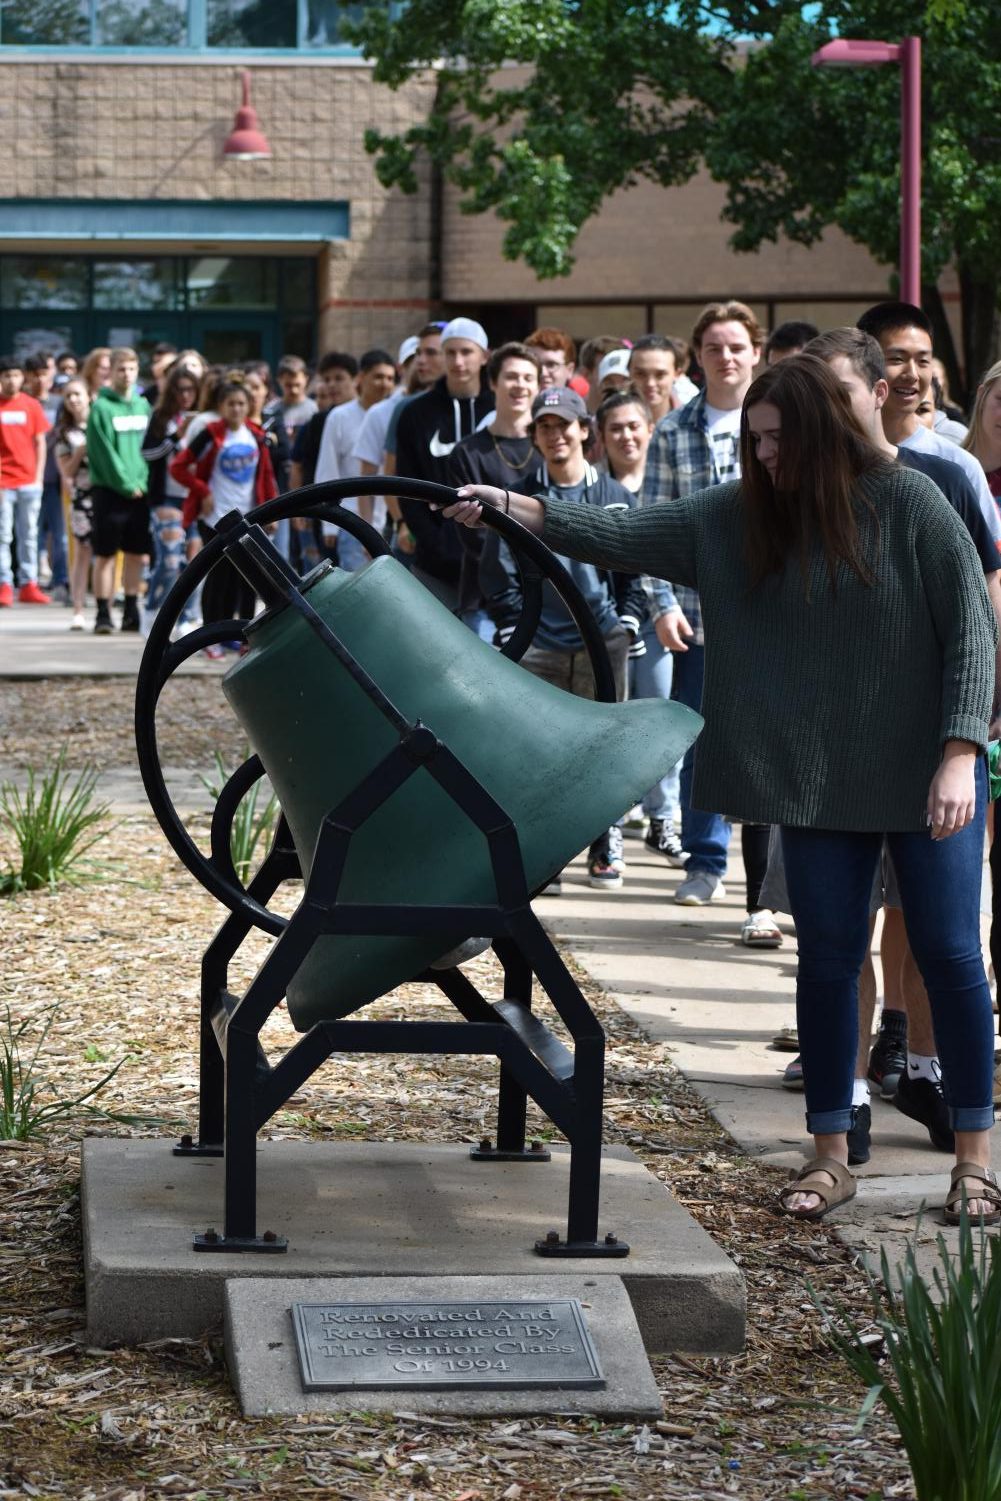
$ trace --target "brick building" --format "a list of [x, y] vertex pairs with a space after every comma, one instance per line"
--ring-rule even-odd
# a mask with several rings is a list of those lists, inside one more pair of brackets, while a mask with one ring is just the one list
[[[581, 338], [593, 333], [688, 332], [698, 307], [709, 297], [733, 292], [753, 304], [767, 323], [794, 316], [845, 322], [887, 289], [887, 270], [837, 234], [809, 253], [795, 246], [771, 247], [754, 256], [734, 256], [719, 218], [722, 191], [706, 179], [667, 192], [647, 185], [619, 194], [581, 234], [577, 269], [568, 279], [542, 284], [524, 267], [503, 261], [497, 221], [460, 215], [454, 194], [437, 192], [428, 172], [416, 197], [381, 188], [363, 144], [365, 128], [402, 129], [434, 108], [434, 75], [418, 78], [395, 94], [373, 83], [370, 69], [337, 40], [338, 5], [331, 0], [32, 0], [5, 0], [0, 21], [0, 119], [7, 148], [0, 163], [0, 347], [78, 349], [127, 341], [146, 351], [163, 338], [225, 360], [393, 343], [432, 315], [461, 309], [481, 316], [493, 340], [525, 333], [538, 322], [558, 322]], [[268, 160], [232, 161], [222, 155], [240, 99], [240, 69], [249, 69], [251, 99], [273, 154]]]

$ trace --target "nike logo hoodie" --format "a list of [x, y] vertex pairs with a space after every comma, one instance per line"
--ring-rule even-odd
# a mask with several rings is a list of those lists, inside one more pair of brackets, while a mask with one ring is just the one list
[[[449, 459], [456, 444], [473, 433], [495, 404], [484, 375], [480, 392], [476, 397], [455, 397], [449, 392], [446, 377], [440, 378], [430, 390], [410, 403], [401, 414], [397, 432], [396, 475], [450, 485], [452, 481]], [[403, 516], [416, 541], [415, 561], [418, 567], [435, 577], [457, 585], [459, 581], [462, 547], [457, 528], [422, 502], [410, 501], [400, 497]]]

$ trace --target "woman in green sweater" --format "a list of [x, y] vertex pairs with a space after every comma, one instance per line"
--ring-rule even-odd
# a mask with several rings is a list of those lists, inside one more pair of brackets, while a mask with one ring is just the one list
[[817, 1155], [778, 1198], [781, 1211], [814, 1220], [855, 1194], [846, 1161], [856, 1046], [858, 974], [867, 945], [869, 893], [884, 834], [899, 877], [909, 936], [930, 996], [958, 1157], [945, 1217], [955, 1223], [965, 1209], [986, 1223], [1001, 1221], [1001, 1191], [989, 1167], [994, 1025], [979, 935], [979, 900], [986, 802], [985, 752], [994, 686], [995, 625], [974, 546], [955, 512], [926, 477], [887, 460], [859, 427], [841, 385], [823, 361], [802, 355], [769, 368], [749, 389], [741, 418], [742, 480], [619, 516], [535, 500], [483, 486], [464, 487], [445, 514], [466, 525], [479, 525], [483, 505], [500, 506], [561, 553], [613, 569], [641, 571], [698, 588], [706, 624], [705, 724], [696, 755], [694, 800], [745, 822], [780, 825], [798, 946], [797, 1013], [810, 1130]]

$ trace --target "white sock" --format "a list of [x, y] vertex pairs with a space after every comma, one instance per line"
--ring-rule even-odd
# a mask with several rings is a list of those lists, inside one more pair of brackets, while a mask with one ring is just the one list
[[865, 1078], [856, 1078], [853, 1083], [852, 1102], [853, 1108], [863, 1105], [868, 1104], [870, 1100], [870, 1092], [868, 1083]]
[[941, 1084], [941, 1067], [938, 1057], [922, 1055], [908, 1051], [907, 1058], [907, 1065], [908, 1077], [913, 1080], [925, 1078], [937, 1086]]

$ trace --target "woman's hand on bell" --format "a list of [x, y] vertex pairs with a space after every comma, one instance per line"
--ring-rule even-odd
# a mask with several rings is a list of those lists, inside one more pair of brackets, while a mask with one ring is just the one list
[[463, 525], [473, 528], [482, 527], [482, 509], [487, 506], [500, 509], [504, 508], [505, 492], [497, 487], [482, 485], [464, 485], [457, 490], [458, 500], [455, 504], [443, 507], [433, 504], [431, 509], [440, 510], [445, 517]]

